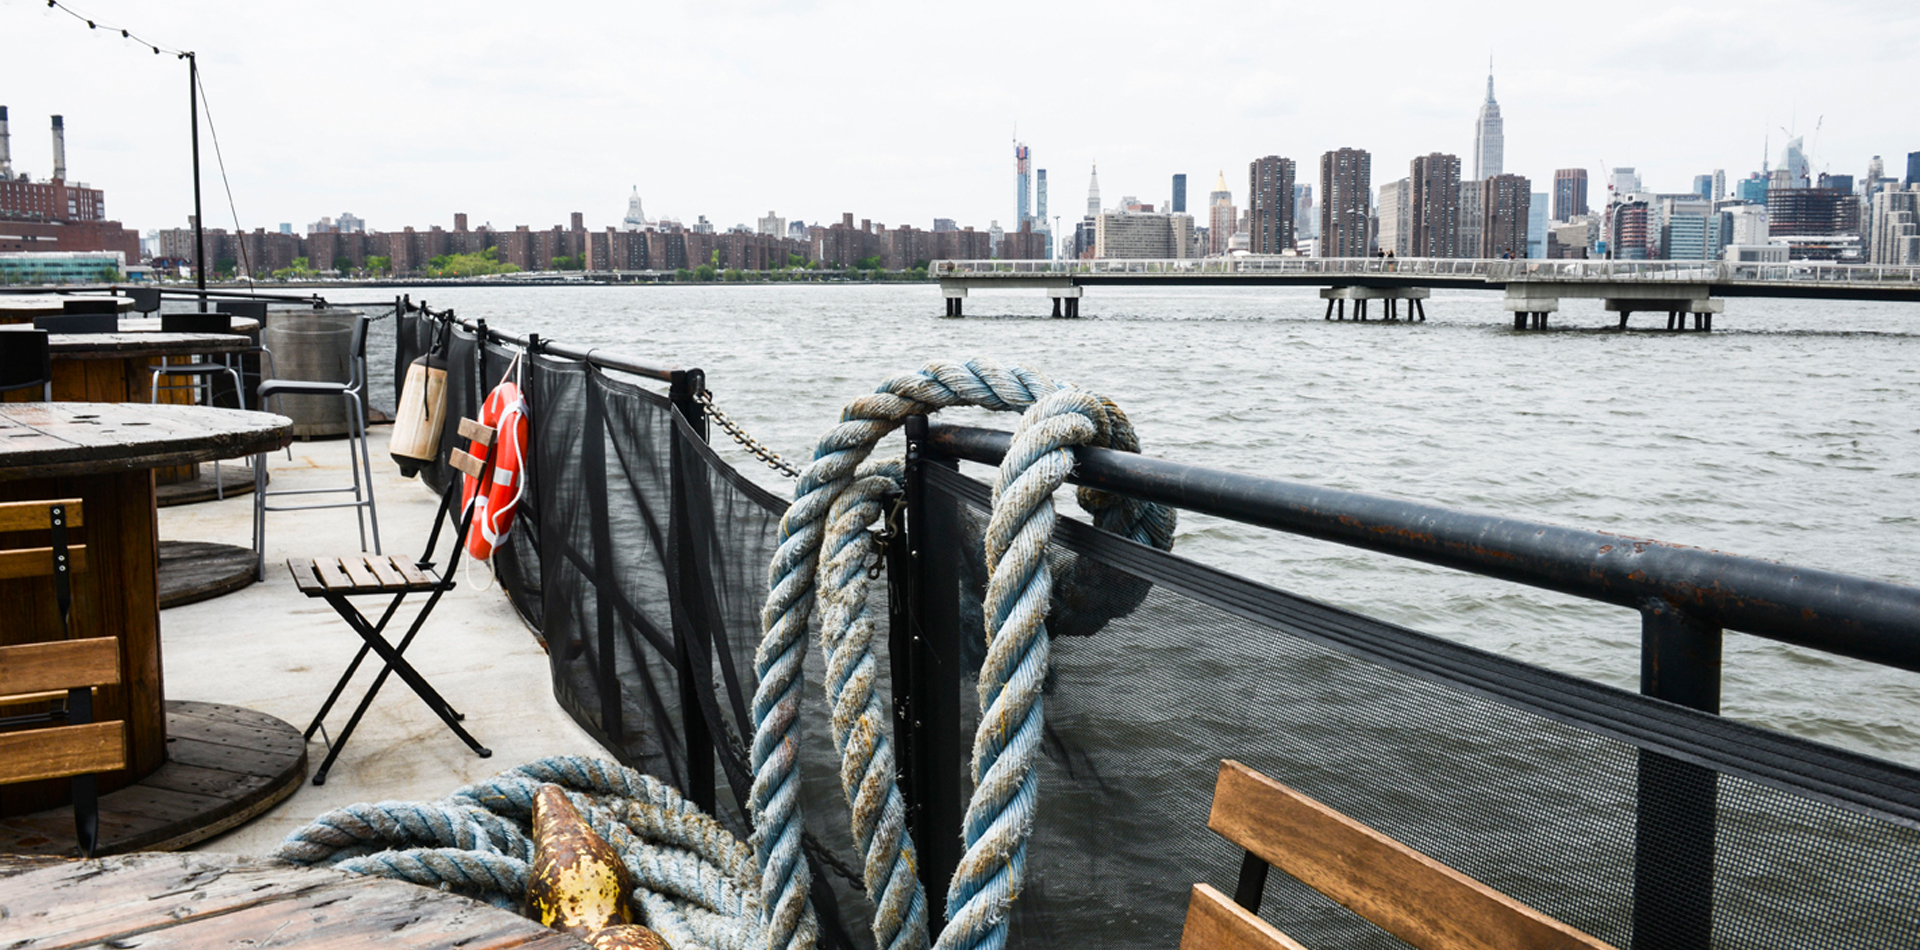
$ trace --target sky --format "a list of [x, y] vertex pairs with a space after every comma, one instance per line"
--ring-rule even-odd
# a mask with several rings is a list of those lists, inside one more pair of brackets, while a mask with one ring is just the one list
[[[1303, 182], [1317, 182], [1319, 154], [1346, 145], [1371, 151], [1375, 186], [1402, 176], [1412, 155], [1451, 151], [1467, 168], [1491, 55], [1505, 128], [1506, 166], [1548, 192], [1555, 168], [1633, 166], [1651, 191], [1689, 191], [1694, 175], [1725, 168], [1730, 181], [1758, 169], [1768, 143], [1776, 162], [1788, 128], [1803, 134], [1814, 168], [1861, 176], [1875, 153], [1896, 176], [1920, 144], [1920, 111], [1910, 99], [1920, 67], [1920, 3], [1873, 0], [1693, 4], [1623, 0], [1604, 4], [1350, 2], [1189, 6], [1156, 1], [906, 3], [737, 0], [725, 4], [630, 2], [467, 3], [71, 0], [75, 11], [169, 48], [195, 50], [232, 196], [230, 210], [209, 133], [201, 141], [209, 226], [277, 229], [351, 211], [377, 230], [451, 225], [460, 211], [475, 225], [551, 227], [582, 211], [588, 228], [617, 227], [636, 186], [649, 216], [750, 225], [769, 211], [810, 222], [853, 216], [926, 228], [939, 216], [981, 228], [1013, 221], [1015, 132], [1050, 176], [1050, 212], [1071, 222], [1084, 210], [1089, 169], [1098, 161], [1103, 202], [1166, 200], [1172, 173], [1187, 173], [1189, 210], [1201, 205], [1220, 171], [1243, 204], [1248, 161], [1272, 153], [1295, 159]], [[105, 190], [109, 216], [139, 230], [185, 225], [192, 203], [186, 64], [30, 0], [0, 0], [0, 105], [10, 106], [14, 168], [42, 179], [50, 172], [49, 114], [65, 115], [69, 177]]]

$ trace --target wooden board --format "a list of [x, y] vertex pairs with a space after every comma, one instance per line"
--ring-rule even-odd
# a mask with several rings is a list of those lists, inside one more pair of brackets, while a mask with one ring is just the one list
[[154, 469], [158, 467], [256, 454], [281, 448], [290, 442], [291, 420], [274, 414], [195, 406], [69, 402], [46, 403], [0, 403], [0, 480]]
[[74, 640], [0, 646], [0, 695], [7, 696], [119, 683], [119, 643], [114, 637], [92, 637]]
[[0, 782], [26, 782], [122, 769], [126, 759], [125, 724], [117, 720], [0, 733]]
[[76, 528], [84, 526], [84, 508], [81, 498], [66, 498], [19, 502], [0, 502], [0, 532], [31, 531], [46, 531], [51, 529], [50, 506], [63, 504], [67, 510], [67, 527]]
[[1236, 904], [1215, 888], [1203, 883], [1194, 886], [1180, 944], [1181, 950], [1306, 950], [1301, 945], [1273, 926]]
[[[52, 576], [55, 572], [52, 547], [32, 547], [8, 549], [0, 552], [0, 580], [8, 579]], [[84, 572], [87, 565], [86, 544], [69, 544], [68, 555], [70, 569], [75, 573]]]
[[[100, 797], [100, 854], [184, 848], [244, 823], [291, 795], [307, 777], [306, 741], [293, 726], [262, 712], [221, 704], [177, 701], [167, 703], [168, 758], [160, 767], [131, 785]], [[75, 848], [72, 812], [65, 806], [0, 820], [0, 853], [74, 854]]]
[[1411, 945], [1429, 950], [1612, 950], [1611, 946], [1542, 913], [1233, 760], [1222, 762], [1209, 822], [1211, 829]]
[[210, 599], [245, 588], [255, 582], [258, 559], [251, 548], [211, 542], [179, 541], [162, 541], [159, 545], [159, 608], [166, 609]]
[[253, 342], [241, 334], [198, 333], [133, 332], [128, 333], [71, 334], [49, 333], [49, 349], [54, 360], [112, 360], [240, 352], [250, 348]]
[[194, 854], [139, 854], [49, 865], [31, 862], [15, 874], [4, 866], [14, 859], [0, 859], [0, 874], [6, 874], [8, 919], [0, 923], [0, 934], [39, 950], [91, 947], [234, 947], [327, 948], [379, 944], [386, 947], [476, 950], [576, 950], [587, 945], [524, 917], [462, 897], [401, 882], [236, 855]]

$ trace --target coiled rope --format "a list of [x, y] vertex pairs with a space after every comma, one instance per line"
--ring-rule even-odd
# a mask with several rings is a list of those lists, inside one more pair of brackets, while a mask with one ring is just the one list
[[[914, 950], [927, 946], [927, 904], [897, 782], [890, 723], [876, 691], [877, 663], [870, 647], [877, 623], [867, 596], [868, 565], [879, 547], [869, 528], [882, 517], [881, 498], [901, 488], [901, 461], [868, 461], [879, 440], [911, 416], [960, 405], [1024, 413], [993, 486], [993, 506], [985, 542], [989, 578], [984, 607], [987, 651], [978, 686], [982, 717], [973, 746], [974, 789], [963, 828], [965, 850], [948, 892], [949, 923], [940, 936], [940, 948], [998, 948], [1005, 945], [1009, 907], [1022, 886], [1037, 789], [1033, 766], [1044, 730], [1041, 694], [1051, 653], [1045, 622], [1052, 595], [1052, 575], [1045, 555], [1056, 517], [1051, 498], [1073, 468], [1071, 446], [1090, 445], [1138, 452], [1137, 436], [1123, 412], [1107, 400], [1020, 367], [936, 362], [917, 373], [896, 376], [844, 408], [840, 422], [821, 439], [781, 525], [756, 659], [751, 840], [760, 870], [760, 909], [770, 950], [813, 947], [818, 937], [806, 903], [811, 878], [801, 852], [802, 822], [795, 741], [808, 614], [818, 608], [827, 695], [854, 839], [864, 852], [866, 892], [877, 908], [872, 928], [878, 948]], [[1166, 508], [1081, 488], [1077, 498], [1101, 528], [1162, 549], [1171, 547], [1175, 516]]]
[[661, 781], [608, 761], [562, 755], [531, 762], [459, 790], [439, 801], [356, 804], [327, 812], [286, 838], [273, 855], [296, 864], [326, 866], [449, 889], [502, 907], [515, 908], [525, 899], [533, 846], [529, 834], [534, 794], [542, 784], [558, 784], [591, 828], [615, 848], [635, 883], [630, 900], [644, 912], [648, 925], [680, 950], [702, 947], [759, 950], [767, 945], [759, 907], [757, 866], [747, 846]]

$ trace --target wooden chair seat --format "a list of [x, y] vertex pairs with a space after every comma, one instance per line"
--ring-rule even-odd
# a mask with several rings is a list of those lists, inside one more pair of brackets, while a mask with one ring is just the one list
[[1613, 950], [1610, 945], [1540, 912], [1236, 761], [1222, 761], [1208, 827], [1248, 852], [1234, 900], [1204, 882], [1193, 887], [1181, 950], [1303, 950], [1302, 945], [1257, 916], [1268, 866], [1277, 867], [1415, 948], [1436, 950]]
[[411, 558], [403, 556], [356, 554], [287, 561], [288, 566], [298, 589], [306, 596], [396, 594], [432, 591], [440, 584], [438, 580], [419, 569]]

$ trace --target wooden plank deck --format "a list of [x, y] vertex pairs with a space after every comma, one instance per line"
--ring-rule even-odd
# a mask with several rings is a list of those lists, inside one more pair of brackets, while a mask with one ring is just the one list
[[8, 914], [0, 918], [0, 944], [47, 950], [87, 947], [229, 947], [324, 948], [378, 944], [400, 948], [460, 948], [464, 950], [577, 950], [587, 945], [521, 916], [462, 897], [401, 882], [233, 855], [144, 853], [89, 861], [0, 858]]

